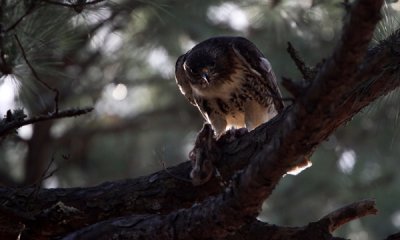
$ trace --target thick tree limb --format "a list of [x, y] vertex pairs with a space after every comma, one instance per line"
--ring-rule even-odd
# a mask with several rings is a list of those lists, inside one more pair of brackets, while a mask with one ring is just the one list
[[359, 0], [354, 3], [343, 28], [343, 33], [338, 45], [335, 49], [332, 56], [325, 63], [315, 80], [315, 84], [312, 85], [307, 95], [308, 104], [314, 104], [308, 107], [316, 106], [317, 104], [323, 107], [323, 105], [318, 104], [322, 99], [319, 98], [322, 96], [326, 96], [327, 100], [331, 100], [337, 96], [334, 94], [330, 94], [332, 89], [342, 92], [349, 88], [347, 85], [352, 85], [353, 81], [358, 81], [358, 79], [354, 77], [354, 73], [358, 71], [359, 64], [364, 56], [374, 32], [375, 26], [381, 17], [380, 12], [376, 10], [381, 8], [383, 1], [381, 0], [371, 0], [363, 1]]
[[[318, 221], [309, 224], [303, 227], [284, 227], [265, 223], [255, 220], [247, 224], [236, 232], [232, 236], [228, 236], [227, 240], [234, 240], [238, 239], [243, 240], [251, 239], [280, 240], [305, 240], [314, 239], [325, 240], [342, 239], [333, 237], [331, 233], [344, 224], [352, 220], [371, 214], [376, 214], [375, 202], [372, 200], [363, 200], [343, 207], [327, 215]], [[127, 229], [143, 221], [145, 222], [154, 217], [158, 218], [160, 215], [147, 215], [137, 216], [128, 217], [115, 219], [103, 222], [90, 226], [67, 237], [65, 240], [74, 239], [106, 239], [112, 237], [111, 233], [120, 232], [125, 232], [121, 235], [118, 235], [119, 238], [128, 239], [135, 239]]]

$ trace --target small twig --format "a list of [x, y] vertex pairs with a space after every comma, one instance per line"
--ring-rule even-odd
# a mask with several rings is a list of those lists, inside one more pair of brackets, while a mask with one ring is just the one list
[[45, 2], [49, 4], [57, 5], [65, 7], [74, 8], [74, 9], [78, 7], [82, 7], [90, 5], [93, 5], [102, 2], [106, 1], [104, 0], [95, 0], [87, 2], [81, 3], [67, 3], [61, 2], [50, 0], [42, 0], [42, 2]]
[[55, 159], [54, 158], [54, 153], [49, 163], [46, 168], [43, 172], [41, 176], [38, 180], [36, 184], [41, 185], [42, 185], [43, 181], [49, 178], [58, 170], [57, 168], [53, 170], [50, 172], [49, 173], [50, 168], [53, 164]]
[[[30, 202], [37, 199], [37, 195], [39, 192], [41, 188], [43, 181], [51, 177], [58, 169], [55, 169], [50, 172], [49, 171], [50, 168], [53, 164], [55, 159], [53, 153], [53, 155], [45, 170], [43, 172], [40, 178], [33, 184], [27, 187], [32, 188], [33, 188], [32, 192], [26, 197], [26, 201], [24, 204], [23, 208], [19, 208], [22, 209], [27, 209], [27, 206], [28, 208]], [[7, 216], [14, 218], [19, 221], [23, 220], [28, 221], [33, 221], [35, 220], [33, 216], [27, 213], [21, 212], [13, 209], [6, 206], [8, 200], [4, 200], [0, 205], [0, 213], [4, 214]], [[19, 191], [24, 189], [22, 188], [16, 188], [14, 192], [12, 193], [10, 197], [17, 193]]]
[[311, 81], [313, 77], [312, 74], [312, 69], [306, 65], [304, 61], [299, 55], [297, 51], [289, 41], [288, 44], [287, 50], [289, 54], [295, 63], [297, 67], [302, 74], [305, 80]]
[[341, 226], [353, 220], [372, 214], [376, 215], [378, 211], [376, 208], [374, 200], [361, 200], [363, 201], [356, 202], [343, 207], [330, 213], [321, 219], [320, 222], [324, 221], [328, 221], [328, 229], [330, 233], [334, 231]]
[[[76, 9], [89, 5], [93, 5], [104, 1], [106, 0], [94, 0], [89, 2], [81, 3], [74, 3], [76, 4], [70, 3], [71, 4], [66, 3], [49, 0], [40, 0], [43, 2], [50, 4], [62, 6], [72, 8], [76, 10]], [[24, 18], [33, 13], [33, 11], [42, 6], [35, 4], [37, 3], [33, 3], [24, 14], [15, 21], [12, 25], [7, 28], [6, 28], [5, 32], [8, 32], [16, 28]]]
[[45, 180], [52, 176], [58, 169], [55, 169], [49, 173], [48, 173], [50, 168], [53, 164], [55, 159], [53, 154], [50, 161], [47, 166], [45, 170], [43, 172], [40, 178], [33, 184], [34, 188], [34, 189], [27, 199], [26, 205], [27, 207], [31, 200], [35, 200], [37, 199], [37, 195], [42, 186], [42, 184], [44, 181]]
[[29, 15], [34, 11], [37, 5], [33, 3], [25, 13], [15, 22], [9, 27], [4, 31], [7, 32], [8, 32], [12, 30], [17, 27], [22, 20]]
[[70, 117], [78, 116], [92, 111], [94, 109], [91, 107], [86, 107], [88, 108], [76, 109], [69, 109], [57, 112], [58, 113], [52, 113], [48, 115], [41, 115], [37, 116], [24, 120], [16, 120], [6, 124], [5, 125], [1, 130], [0, 128], [0, 136], [1, 136], [10, 131], [21, 127], [27, 125], [38, 122], [50, 120], [55, 119]]
[[24, 59], [28, 66], [32, 72], [36, 80], [38, 81], [47, 88], [55, 93], [55, 99], [54, 97], [55, 105], [55, 113], [58, 113], [59, 90], [55, 88], [52, 87], [44, 81], [40, 79], [39, 75], [38, 74], [29, 61], [26, 55], [26, 53], [17, 35], [15, 33], [14, 36], [22, 53]]
[[192, 180], [187, 178], [181, 177], [174, 174], [169, 170], [168, 169], [164, 160], [165, 159], [160, 158], [160, 162], [165, 172], [172, 177], [181, 181], [185, 182], [192, 183]]

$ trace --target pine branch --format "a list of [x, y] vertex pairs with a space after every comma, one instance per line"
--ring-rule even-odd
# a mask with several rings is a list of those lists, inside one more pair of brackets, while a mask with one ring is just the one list
[[36, 71], [28, 59], [25, 51], [17, 35], [15, 34], [14, 36], [21, 51], [24, 59], [26, 63], [31, 71], [35, 79], [44, 86], [48, 89], [54, 92], [55, 96], [54, 99], [55, 109], [55, 113], [58, 113], [59, 107], [58, 109], [59, 99], [59, 91], [58, 89], [51, 86], [41, 79]]
[[77, 12], [77, 13], [81, 13], [84, 9], [84, 8], [88, 6], [97, 4], [106, 1], [104, 0], [94, 0], [90, 1], [82, 0], [77, 0], [76, 3], [67, 3], [58, 1], [48, 0], [40, 0], [46, 3], [64, 7], [71, 8]]
[[15, 29], [26, 17], [30, 15], [36, 10], [40, 7], [44, 6], [39, 3], [42, 2], [49, 4], [65, 7], [71, 8], [79, 12], [80, 12], [87, 6], [94, 5], [105, 1], [107, 0], [101, 0], [83, 1], [79, 1], [76, 3], [68, 3], [50, 0], [39, 0], [36, 2], [33, 1], [30, 7], [26, 10], [24, 14], [20, 16], [17, 20], [4, 30], [5, 33], [9, 32]]
[[7, 28], [6, 27], [5, 33], [9, 32], [15, 29], [22, 21], [23, 20], [29, 15], [33, 13], [38, 7], [39, 6], [34, 3], [26, 10], [26, 12], [22, 15], [12, 24]]
[[92, 111], [93, 110], [92, 106], [87, 108], [83, 108], [71, 109], [63, 110], [58, 112], [50, 113], [47, 115], [41, 115], [33, 117], [28, 119], [23, 119], [27, 116], [26, 115], [15, 117], [7, 118], [7, 116], [4, 118], [0, 125], [0, 137], [5, 135], [23, 126], [39, 122], [44, 121], [62, 118], [78, 116]]
[[314, 75], [315, 75], [311, 68], [307, 66], [303, 59], [302, 59], [297, 51], [289, 41], [288, 44], [287, 51], [292, 59], [303, 76], [304, 80], [310, 81], [314, 79]]
[[102, 0], [82, 1], [77, 1], [77, 3], [67, 3], [58, 1], [48, 0], [40, 0], [42, 1], [51, 4], [65, 7], [74, 8], [74, 9], [78, 7], [83, 7], [91, 5], [94, 5], [105, 1], [107, 0]]

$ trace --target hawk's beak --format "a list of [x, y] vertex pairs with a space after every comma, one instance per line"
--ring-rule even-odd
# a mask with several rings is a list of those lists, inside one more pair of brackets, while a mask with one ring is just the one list
[[209, 77], [208, 72], [202, 72], [201, 75], [202, 79], [206, 82], [207, 85], [209, 85]]

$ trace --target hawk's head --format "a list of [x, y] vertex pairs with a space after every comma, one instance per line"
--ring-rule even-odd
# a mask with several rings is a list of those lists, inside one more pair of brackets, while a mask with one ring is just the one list
[[224, 44], [224, 45], [209, 40], [201, 43], [196, 46], [191, 50], [181, 57], [184, 57], [183, 67], [186, 75], [189, 79], [190, 83], [195, 86], [201, 88], [206, 88], [213, 85], [217, 85], [221, 80], [225, 79], [225, 76], [229, 76], [229, 74], [232, 69], [232, 65], [228, 46]]

